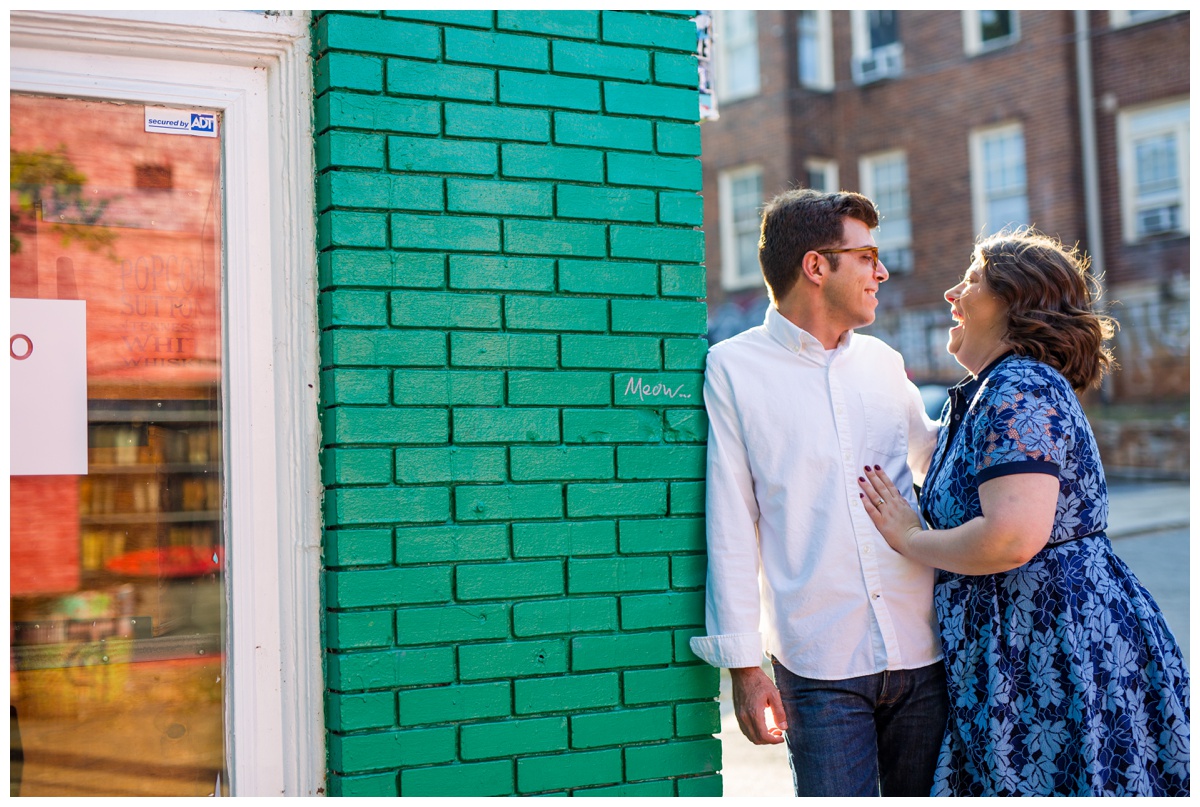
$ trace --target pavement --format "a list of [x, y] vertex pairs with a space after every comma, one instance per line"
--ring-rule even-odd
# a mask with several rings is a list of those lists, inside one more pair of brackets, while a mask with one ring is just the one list
[[[1187, 482], [1109, 482], [1110, 512], [1108, 533], [1117, 555], [1123, 559], [1158, 603], [1179, 643], [1190, 668], [1190, 488]], [[732, 712], [729, 675], [722, 670], [720, 697], [722, 729], [718, 737], [722, 740], [724, 793], [725, 797], [793, 797], [793, 792], [785, 745], [755, 746], [742, 735]]]

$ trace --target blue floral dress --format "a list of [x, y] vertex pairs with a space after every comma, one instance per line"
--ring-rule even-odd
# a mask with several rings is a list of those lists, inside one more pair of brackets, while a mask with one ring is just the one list
[[939, 571], [935, 595], [949, 689], [950, 714], [935, 776], [932, 795], [1187, 795], [1189, 791], [1189, 679], [1181, 653], [1155, 601], [1113, 551], [1106, 534], [1108, 508], [1106, 482], [1093, 434], [1071, 385], [1054, 368], [1009, 353], [968, 383], [952, 389], [939, 439], [922, 494], [922, 511], [932, 529], [950, 529], [981, 515], [978, 487], [985, 480], [1012, 473], [1050, 473], [1059, 479], [1060, 491], [1051, 540], [1029, 563], [1001, 574], [969, 576]]

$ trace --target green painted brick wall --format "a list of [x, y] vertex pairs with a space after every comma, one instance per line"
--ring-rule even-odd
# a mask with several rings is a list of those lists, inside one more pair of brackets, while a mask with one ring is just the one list
[[721, 793], [716, 671], [699, 661], [686, 644], [703, 627], [705, 420], [701, 390], [707, 344], [694, 26], [687, 11], [449, 10], [314, 12], [315, 100], [324, 506], [324, 628], [329, 795], [349, 796], [701, 796]]

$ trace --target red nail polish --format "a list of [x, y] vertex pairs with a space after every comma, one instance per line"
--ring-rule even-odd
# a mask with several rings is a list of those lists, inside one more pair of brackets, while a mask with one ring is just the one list
[[881, 470], [879, 465], [875, 465], [874, 468], [877, 471]]
[[860, 476], [858, 479], [859, 482], [865, 482], [866, 480], [862, 477]]
[[870, 472], [869, 471], [872, 469], [868, 466], [864, 466], [864, 471]]

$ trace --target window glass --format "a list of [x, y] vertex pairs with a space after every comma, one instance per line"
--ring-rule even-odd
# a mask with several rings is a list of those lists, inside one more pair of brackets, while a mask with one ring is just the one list
[[724, 28], [718, 32], [724, 64], [721, 72], [727, 86], [716, 88], [718, 97], [724, 96], [733, 100], [755, 94], [759, 91], [759, 67], [756, 18], [755, 11], [731, 10], [722, 12], [721, 19]]
[[1013, 11], [979, 11], [980, 37], [983, 43], [1007, 39], [1013, 35]]
[[868, 11], [867, 15], [869, 34], [869, 45], [872, 50], [884, 47], [899, 41], [897, 16], [895, 11]]
[[984, 232], [993, 233], [1005, 227], [1029, 224], [1025, 155], [1023, 132], [1019, 127], [1009, 127], [999, 130], [977, 134], [976, 169], [980, 185], [979, 198], [981, 206], [979, 226]]
[[868, 194], [879, 208], [881, 218], [876, 240], [880, 250], [880, 256], [889, 271], [900, 272], [911, 271], [913, 264], [910, 207], [906, 156], [902, 152], [867, 159], [865, 163]]
[[762, 180], [761, 173], [756, 172], [733, 179], [730, 183], [735, 236], [737, 243], [737, 275], [741, 278], [757, 278], [760, 273], [758, 261], [758, 243], [760, 235], [760, 219], [759, 212], [762, 196]]

